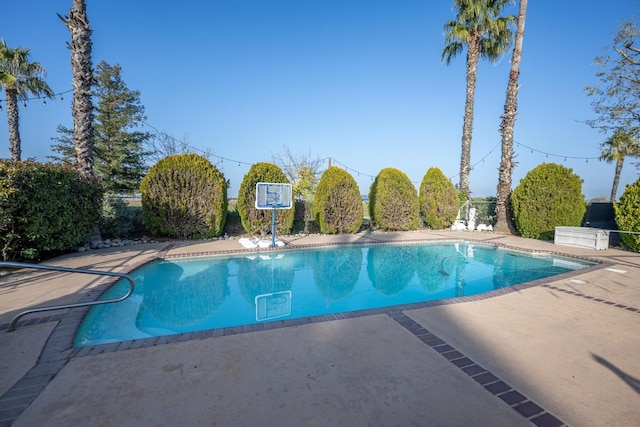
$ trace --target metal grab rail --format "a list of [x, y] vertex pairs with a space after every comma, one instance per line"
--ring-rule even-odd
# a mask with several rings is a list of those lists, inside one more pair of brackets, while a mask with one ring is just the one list
[[16, 323], [22, 317], [28, 314], [37, 312], [62, 309], [82, 307], [119, 302], [128, 298], [135, 291], [135, 282], [131, 276], [121, 273], [96, 270], [91, 270], [76, 268], [63, 267], [47, 265], [24, 263], [16, 262], [0, 261], [0, 267], [28, 268], [52, 271], [58, 271], [74, 273], [79, 273], [117, 277], [127, 279], [130, 285], [127, 293], [120, 297], [115, 299], [102, 300], [69, 304], [65, 304], [52, 306], [39, 307], [22, 311], [15, 316], [10, 323], [7, 332], [11, 332], [15, 330]]

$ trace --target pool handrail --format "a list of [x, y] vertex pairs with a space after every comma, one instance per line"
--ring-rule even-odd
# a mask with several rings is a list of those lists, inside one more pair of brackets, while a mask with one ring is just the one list
[[118, 298], [85, 302], [38, 307], [25, 310], [17, 314], [11, 321], [6, 332], [11, 332], [15, 330], [16, 324], [19, 319], [28, 314], [45, 311], [82, 307], [119, 302], [128, 298], [135, 291], [135, 282], [133, 278], [126, 274], [114, 272], [76, 268], [39, 264], [5, 261], [0, 261], [0, 267], [25, 268], [29, 268], [42, 270], [89, 274], [118, 277], [128, 280], [129, 284], [129, 290], [122, 296]]

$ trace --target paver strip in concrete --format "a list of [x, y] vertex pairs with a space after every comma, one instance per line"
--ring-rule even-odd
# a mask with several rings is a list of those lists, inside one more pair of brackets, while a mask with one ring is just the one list
[[462, 353], [474, 355], [474, 360], [570, 425], [575, 426], [609, 425], [634, 426], [640, 417], [640, 360], [637, 356], [640, 348], [640, 315], [621, 306], [597, 301], [557, 290], [561, 285], [544, 285], [484, 301], [441, 306], [428, 310], [406, 311], [407, 315], [445, 340]]

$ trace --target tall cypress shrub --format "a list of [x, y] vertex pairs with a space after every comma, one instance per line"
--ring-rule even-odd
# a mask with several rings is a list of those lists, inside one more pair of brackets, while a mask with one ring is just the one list
[[[265, 234], [271, 230], [272, 214], [271, 210], [256, 209], [255, 205], [256, 197], [256, 184], [260, 182], [289, 184], [290, 183], [283, 171], [275, 164], [264, 162], [260, 162], [252, 165], [250, 169], [244, 177], [239, 189], [237, 201], [237, 208], [241, 221], [243, 227], [246, 232]], [[290, 209], [277, 209], [275, 219], [276, 232], [286, 234], [290, 232], [293, 226], [295, 212], [294, 207]]]
[[[633, 183], [626, 186], [624, 192], [617, 203], [614, 203], [615, 219], [618, 229], [622, 231], [640, 232], [640, 178]], [[635, 252], [640, 252], [640, 234], [620, 233], [621, 240], [624, 246]]]
[[458, 193], [453, 184], [442, 172], [439, 168], [433, 167], [426, 172], [421, 183], [419, 196], [420, 206], [420, 211], [427, 226], [433, 229], [443, 229], [452, 225], [456, 218], [459, 206], [458, 197]]
[[180, 154], [167, 157], [155, 164], [141, 182], [143, 222], [152, 233], [186, 239], [209, 238], [223, 234], [227, 211], [227, 183], [222, 173], [204, 157], [194, 154]]
[[572, 169], [553, 163], [544, 163], [529, 171], [514, 190], [511, 196], [512, 209], [516, 227], [519, 233], [524, 237], [546, 240], [553, 239], [556, 226], [580, 226], [586, 211], [586, 201], [582, 192], [582, 179], [573, 173]]
[[313, 205], [320, 231], [325, 234], [346, 233], [354, 233], [359, 230], [363, 220], [363, 203], [359, 188], [354, 178], [346, 171], [337, 167], [331, 167], [323, 173], [315, 193]]
[[376, 227], [382, 230], [394, 231], [416, 230], [419, 224], [419, 202], [417, 192], [413, 184], [405, 173], [395, 168], [385, 168], [379, 172], [370, 188], [369, 199], [369, 209], [371, 220]]

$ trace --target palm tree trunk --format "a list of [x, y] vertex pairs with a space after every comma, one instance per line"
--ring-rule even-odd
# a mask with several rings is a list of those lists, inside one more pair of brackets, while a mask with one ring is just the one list
[[517, 233], [512, 223], [509, 204], [512, 182], [512, 174], [514, 166], [513, 155], [514, 128], [517, 112], [517, 104], [519, 68], [521, 59], [524, 34], [527, 4], [528, 0], [520, 0], [520, 5], [517, 29], [507, 90], [504, 112], [500, 129], [502, 136], [502, 151], [497, 190], [496, 215], [496, 223], [494, 231], [504, 233]]
[[618, 189], [620, 177], [623, 166], [624, 161], [624, 157], [619, 157], [616, 162], [615, 174], [610, 198], [610, 202], [613, 203], [616, 201], [617, 189]]
[[87, 19], [85, 0], [73, 0], [73, 5], [68, 17], [63, 19], [71, 34], [71, 66], [73, 73], [73, 86], [74, 90], [72, 111], [74, 126], [73, 137], [79, 171], [84, 177], [93, 177], [94, 160], [93, 155], [94, 145], [93, 110], [91, 90], [94, 80], [92, 62], [92, 45], [91, 36], [92, 30]]
[[467, 200], [470, 196], [470, 190], [469, 179], [471, 167], [470, 161], [474, 112], [474, 105], [475, 91], [477, 76], [477, 68], [479, 56], [479, 51], [478, 38], [476, 37], [469, 42], [467, 54], [466, 87], [466, 95], [461, 148], [460, 175], [459, 189], [465, 193]]
[[9, 133], [9, 141], [11, 157], [11, 160], [16, 162], [21, 160], [21, 140], [19, 130], [19, 117], [17, 95], [17, 90], [14, 88], [8, 88], [5, 90], [6, 98], [7, 113]]

